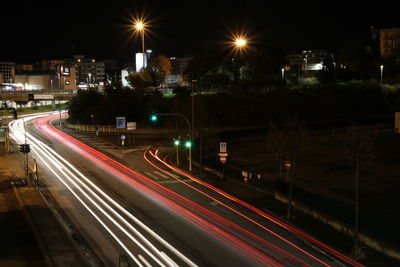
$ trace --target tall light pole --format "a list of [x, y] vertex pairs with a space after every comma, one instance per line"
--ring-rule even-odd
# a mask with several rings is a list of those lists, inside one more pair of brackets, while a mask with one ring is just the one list
[[382, 64], [380, 67], [380, 79], [381, 77], [380, 81], [382, 87], [383, 77], [383, 70], [384, 66]]
[[[248, 42], [247, 39], [243, 36], [239, 36], [239, 35], [233, 37], [233, 49], [235, 54], [243, 52], [248, 46]], [[233, 59], [233, 66], [234, 76], [234, 80], [235, 84], [237, 80], [237, 76], [236, 67], [237, 63], [235, 63], [235, 59]]]
[[145, 27], [145, 23], [142, 21], [137, 21], [134, 26], [136, 31], [138, 31], [141, 35], [142, 48], [143, 64], [143, 70], [145, 67], [145, 50], [144, 41]]

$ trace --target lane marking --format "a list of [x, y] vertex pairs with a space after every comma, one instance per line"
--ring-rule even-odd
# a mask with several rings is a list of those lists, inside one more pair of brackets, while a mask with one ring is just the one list
[[157, 171], [154, 171], [152, 172], [166, 179], [167, 179], [171, 178], [169, 177], [168, 176]]
[[151, 177], [157, 180], [160, 179], [158, 177], [153, 174], [149, 172], [144, 172], [146, 175]]

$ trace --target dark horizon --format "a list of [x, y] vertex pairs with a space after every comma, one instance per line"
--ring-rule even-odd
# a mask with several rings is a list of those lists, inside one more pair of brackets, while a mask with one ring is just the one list
[[224, 49], [230, 37], [230, 33], [242, 31], [247, 33], [253, 46], [266, 53], [288, 53], [311, 49], [324, 49], [335, 53], [348, 42], [356, 41], [367, 45], [370, 39], [369, 26], [390, 28], [399, 27], [400, 23], [395, 10], [390, 5], [379, 7], [368, 5], [325, 3], [316, 2], [311, 4], [298, 3], [266, 3], [262, 1], [249, 1], [245, 3], [237, 1], [219, 1], [215, 3], [204, 1], [200, 3], [152, 1], [133, 1], [117, 0], [112, 2], [90, 1], [83, 2], [72, 0], [63, 6], [49, 5], [45, 3], [33, 3], [29, 1], [3, 3], [3, 10], [10, 10], [14, 12], [3, 12], [0, 18], [3, 29], [3, 35], [0, 53], [0, 61], [30, 62], [44, 59], [71, 58], [74, 50], [76, 54], [82, 54], [100, 59], [115, 59], [122, 63], [133, 59], [133, 54], [141, 49], [137, 40], [132, 38], [129, 30], [130, 20], [136, 13], [145, 11], [151, 21], [151, 34], [145, 35], [145, 46], [158, 54], [164, 54], [168, 56], [181, 56], [191, 54], [197, 49]]

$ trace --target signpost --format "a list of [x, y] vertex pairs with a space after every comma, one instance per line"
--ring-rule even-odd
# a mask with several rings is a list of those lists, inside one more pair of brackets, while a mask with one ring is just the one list
[[287, 160], [284, 162], [284, 166], [286, 170], [289, 170], [291, 167], [291, 162]]
[[116, 128], [119, 129], [125, 129], [126, 127], [126, 117], [116, 117]]
[[121, 142], [123, 148], [124, 146], [124, 142], [126, 138], [125, 135], [121, 135], [120, 140], [121, 138]]
[[219, 159], [223, 166], [222, 167], [223, 171], [222, 175], [222, 179], [225, 179], [225, 165], [227, 161], [227, 155], [228, 157], [227, 148], [227, 143], [225, 142], [220, 142], [219, 147], [219, 151], [218, 156], [219, 154]]
[[400, 133], [400, 112], [395, 112], [395, 133]]
[[136, 122], [127, 122], [127, 130], [136, 130], [137, 128]]

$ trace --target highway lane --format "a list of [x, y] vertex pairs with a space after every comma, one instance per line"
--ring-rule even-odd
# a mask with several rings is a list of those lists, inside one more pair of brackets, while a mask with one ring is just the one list
[[[108, 196], [112, 196], [133, 212], [141, 214], [141, 219], [161, 234], [194, 261], [181, 259], [175, 251], [165, 260], [162, 253], [156, 256], [144, 249], [137, 249], [138, 244], [125, 245], [131, 237], [124, 232], [125, 227], [118, 227], [110, 218], [117, 218], [128, 227], [134, 223], [128, 220], [125, 224], [117, 214], [130, 217], [120, 209], [121, 213], [102, 213], [100, 221], [96, 219], [101, 226], [95, 236], [88, 228], [86, 237], [100, 236], [107, 228], [119, 228], [108, 232], [109, 236], [118, 231], [117, 236], [122, 236], [120, 240], [114, 237], [115, 243], [112, 248], [120, 254], [121, 247], [127, 246], [125, 252], [136, 262], [148, 262], [154, 265], [168, 264], [170, 259], [175, 261], [180, 265], [190, 265], [198, 263], [202, 265], [239, 266], [317, 266], [343, 266], [348, 258], [339, 259], [338, 255], [316, 249], [295, 234], [289, 233], [288, 229], [253, 211], [223, 194], [198, 183], [187, 175], [175, 170], [171, 171], [169, 167], [160, 161], [155, 152], [147, 151], [146, 160], [138, 156], [130, 165], [135, 171], [67, 136], [48, 124], [49, 118], [35, 118], [35, 127], [28, 127], [32, 135], [31, 141], [37, 143], [37, 149], [48, 151], [50, 150], [34, 138], [45, 140], [67, 160], [54, 163], [58, 171], [53, 171], [53, 175], [65, 175], [62, 169], [67, 168], [79, 178], [62, 185], [79, 191], [75, 199], [83, 193], [78, 189], [85, 186], [78, 181], [84, 180], [88, 187], [85, 192], [95, 189], [96, 184], [101, 186]], [[94, 210], [101, 213], [101, 208], [95, 203], [101, 200], [95, 197], [96, 201], [89, 202], [87, 210]], [[96, 247], [110, 246], [110, 242], [104, 238]], [[156, 242], [154, 252], [160, 247], [167, 252], [165, 245]], [[77, 214], [74, 219], [80, 221], [81, 228], [85, 225]], [[88, 175], [92, 184], [84, 179], [84, 174]], [[143, 254], [151, 259], [141, 260]], [[108, 219], [104, 226], [99, 222]], [[106, 203], [111, 201], [103, 195]], [[43, 165], [50, 159], [44, 158]], [[350, 261], [346, 264], [358, 264]], [[85, 214], [83, 209], [79, 214]], [[154, 241], [154, 236], [149, 239]], [[79, 166], [78, 170], [74, 165]]]
[[[123, 254], [128, 255], [136, 266], [165, 266], [186, 265], [195, 266], [196, 264], [186, 257], [118, 203], [113, 200], [109, 195], [96, 185], [84, 174], [65, 159], [71, 151], [62, 156], [54, 151], [60, 145], [55, 142], [54, 136], [41, 137], [41, 141], [28, 132], [26, 137], [32, 148], [32, 156], [37, 158], [42, 174], [45, 170], [48, 174], [46, 178], [50, 190], [79, 229], [107, 266], [118, 266], [118, 255]], [[17, 143], [22, 143], [24, 140], [22, 120], [11, 122], [12, 136]], [[34, 118], [26, 119], [31, 122]], [[27, 123], [27, 130], [31, 126]]]

